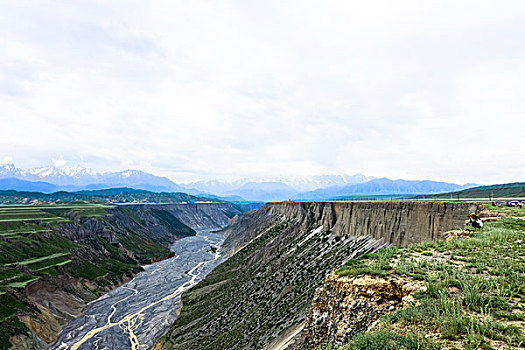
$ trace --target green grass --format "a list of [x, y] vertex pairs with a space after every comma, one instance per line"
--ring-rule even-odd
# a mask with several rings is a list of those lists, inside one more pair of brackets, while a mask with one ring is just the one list
[[59, 266], [64, 265], [63, 262], [66, 261], [70, 261], [71, 254], [65, 253], [58, 253], [47, 257], [37, 259], [39, 260], [26, 263], [27, 267], [33, 271], [39, 271], [52, 266]]
[[[101, 217], [109, 214], [103, 209], [115, 207], [111, 206], [98, 204], [79, 204], [77, 205], [56, 205], [26, 206], [8, 206], [0, 207], [0, 224], [17, 224], [24, 225], [30, 223], [38, 224], [39, 223], [56, 224], [68, 222], [74, 219], [89, 217]], [[8, 233], [0, 229], [0, 235]]]
[[121, 212], [130, 218], [137, 223], [141, 225], [143, 225], [145, 224], [145, 220], [141, 218], [130, 210], [124, 206], [121, 205], [117, 207]]
[[168, 230], [168, 231], [176, 236], [191, 236], [196, 235], [196, 231], [192, 229], [184, 224], [174, 216], [170, 213], [168, 211], [155, 209], [151, 209], [152, 215], [156, 217]]
[[80, 277], [92, 280], [100, 277], [107, 276], [110, 280], [115, 281], [121, 280], [124, 274], [130, 276], [141, 271], [140, 267], [127, 264], [119, 260], [112, 259], [110, 260], [101, 260], [90, 262], [85, 261], [81, 262], [76, 261], [72, 263], [73, 267], [70, 273], [72, 277], [80, 278]]
[[15, 269], [16, 268], [6, 267], [0, 267], [0, 285], [2, 281], [7, 280], [13, 279], [14, 277], [19, 276], [21, 272]]
[[6, 294], [0, 294], [0, 350], [10, 349], [12, 345], [9, 341], [10, 335], [29, 333], [29, 331], [26, 327], [16, 316], [18, 312], [31, 313], [31, 308], [27, 305], [21, 302], [14, 297]]
[[103, 257], [94, 257], [91, 259], [76, 260], [70, 263], [68, 271], [71, 276], [78, 278], [82, 277], [91, 280], [104, 276], [108, 276], [109, 280], [116, 281], [121, 280], [124, 274], [130, 276], [133, 274], [137, 273], [142, 269], [136, 265], [136, 261], [120, 253], [119, 249], [103, 238], [99, 237], [91, 242], [92, 246], [101, 250], [105, 250], [110, 254]]
[[383, 317], [383, 323], [388, 331], [397, 330], [415, 329], [422, 333], [433, 329], [438, 335], [433, 339], [443, 347], [450, 346], [451, 341], [458, 343], [465, 349], [491, 348], [491, 342], [502, 341], [508, 346], [516, 348], [525, 346], [524, 331], [508, 321], [515, 319], [522, 319], [525, 306], [525, 221], [510, 218], [506, 218], [498, 222], [487, 223], [482, 231], [474, 231], [471, 237], [415, 245], [408, 248], [400, 248], [390, 247], [356, 260], [351, 260], [336, 272], [342, 276], [354, 276], [366, 274], [380, 276], [395, 274], [406, 278], [425, 281], [427, 288], [426, 292], [417, 294], [417, 302], [404, 309]]
[[23, 288], [29, 283], [40, 279], [40, 277], [30, 277], [32, 278], [27, 278], [20, 281], [12, 282], [7, 284], [6, 287], [13, 288]]
[[21, 261], [13, 262], [6, 264], [2, 265], [4, 266], [17, 265], [27, 265], [39, 262], [50, 259], [52, 259], [64, 256], [69, 254], [67, 253], [57, 253], [37, 258], [33, 258]]
[[37, 271], [35, 272], [41, 271], [52, 268], [52, 267], [63, 266], [73, 261], [69, 259], [65, 260], [51, 263], [48, 263], [42, 267], [39, 268], [33, 267], [33, 271]]
[[143, 263], [150, 263], [151, 257], [161, 257], [169, 255], [170, 250], [166, 247], [152, 241], [146, 237], [138, 234], [136, 234], [133, 236], [117, 235], [118, 240], [128, 249], [134, 252], [134, 256]]
[[[379, 330], [381, 331], [374, 331], [369, 333], [359, 334], [354, 337], [351, 342], [340, 348], [343, 350], [438, 350], [439, 348], [436, 344], [429, 342], [425, 342], [423, 335], [403, 335], [390, 331]], [[327, 350], [332, 348], [328, 347]]]
[[78, 247], [78, 246], [67, 239], [55, 233], [47, 233], [44, 235], [31, 235], [27, 237], [18, 237], [13, 239], [9, 238], [5, 240], [0, 240], [0, 266], [7, 266], [17, 264], [25, 265], [33, 262], [55, 257], [59, 254], [65, 254]]
[[67, 217], [71, 219], [85, 218], [92, 217], [101, 217], [110, 215], [104, 210], [108, 208], [113, 208], [114, 206], [103, 205], [97, 204], [80, 204], [78, 205], [70, 205], [62, 206], [44, 207], [42, 210], [47, 213], [60, 217], [60, 216]]

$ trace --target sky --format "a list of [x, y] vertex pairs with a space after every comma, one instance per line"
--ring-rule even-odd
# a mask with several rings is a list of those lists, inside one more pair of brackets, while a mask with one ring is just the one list
[[74, 1], [6, 0], [0, 4], [0, 163], [12, 162], [23, 168], [51, 165], [86, 166], [98, 171], [140, 169], [181, 182], [204, 179], [354, 173], [393, 178], [422, 179], [481, 184], [525, 181], [525, 2], [500, 0], [380, 1], [289, 0], [245, 1], [198, 0], [136, 1], [126, 0]]

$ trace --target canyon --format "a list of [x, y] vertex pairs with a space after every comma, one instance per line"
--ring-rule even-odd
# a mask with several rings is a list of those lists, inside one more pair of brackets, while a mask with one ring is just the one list
[[407, 246], [414, 243], [436, 240], [442, 232], [462, 226], [471, 212], [479, 212], [482, 208], [474, 204], [437, 202], [288, 202], [284, 203], [270, 203], [258, 210], [239, 216], [223, 233], [227, 237], [221, 249], [230, 258], [217, 267], [202, 281], [182, 296], [183, 307], [179, 316], [167, 334], [155, 345], [153, 349], [283, 349], [293, 344], [300, 334], [316, 291], [323, 283], [327, 275], [347, 261], [390, 245]]
[[[311, 324], [312, 303], [327, 294], [318, 291], [331, 273], [348, 261], [388, 246], [404, 246], [438, 239], [443, 232], [462, 226], [470, 213], [483, 210], [479, 205], [466, 203], [389, 201], [385, 202], [289, 202], [269, 203], [259, 209], [242, 214], [238, 207], [228, 203], [124, 205], [104, 209], [105, 216], [81, 218], [52, 227], [53, 233], [67, 238], [76, 244], [92, 244], [100, 240], [107, 241], [107, 254], [111, 255], [111, 245], [123, 257], [129, 258], [129, 270], [121, 275], [110, 272], [94, 278], [76, 277], [64, 267], [57, 276], [50, 276], [28, 283], [23, 289], [12, 292], [16, 298], [33, 306], [33, 312], [19, 312], [18, 316], [29, 331], [12, 336], [11, 341], [17, 349], [45, 349], [58, 340], [53, 349], [154, 349], [299, 349], [325, 338], [326, 329], [316, 332]], [[168, 259], [137, 269], [137, 263], [151, 262], [153, 257], [140, 250], [154, 243]], [[375, 319], [382, 311], [358, 320], [360, 329]], [[96, 261], [102, 253], [87, 249], [84, 258]], [[82, 261], [76, 255], [74, 263]]]
[[[3, 318], [0, 326], [4, 337], [17, 349], [45, 349], [55, 342], [61, 329], [70, 321], [84, 315], [89, 304], [98, 298], [130, 280], [142, 271], [152, 271], [148, 266], [152, 261], [161, 260], [160, 265], [177, 260], [169, 248], [186, 237], [199, 241], [198, 250], [185, 252], [187, 263], [193, 259], [209, 259], [210, 244], [203, 238], [210, 239], [210, 230], [217, 230], [227, 225], [231, 217], [241, 213], [237, 207], [228, 203], [203, 203], [195, 204], [108, 205], [104, 206], [91, 205], [3, 207], [3, 215], [19, 216], [14, 219], [3, 219], [0, 243], [3, 264], [0, 269], [3, 275], [12, 277], [3, 280], [1, 298], [5, 306], [1, 311], [8, 316]], [[187, 270], [181, 266], [178, 271], [172, 271], [181, 281], [187, 278], [179, 274]], [[215, 237], [212, 244], [218, 245], [221, 240]]]

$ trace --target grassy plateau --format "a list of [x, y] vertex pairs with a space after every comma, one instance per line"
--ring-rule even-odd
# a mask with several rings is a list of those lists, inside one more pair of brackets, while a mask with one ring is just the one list
[[[407, 279], [423, 281], [426, 285], [426, 291], [416, 294], [416, 301], [401, 310], [382, 316], [378, 325], [368, 332], [355, 337], [340, 349], [525, 349], [525, 220], [508, 217], [496, 222], [487, 222], [481, 230], [470, 229], [471, 237], [462, 237], [415, 245], [405, 248], [390, 247], [356, 260], [351, 260], [338, 270], [337, 274], [344, 276], [372, 275], [383, 276], [394, 274]], [[494, 210], [521, 217], [525, 216], [525, 209], [501, 207], [493, 207]]]

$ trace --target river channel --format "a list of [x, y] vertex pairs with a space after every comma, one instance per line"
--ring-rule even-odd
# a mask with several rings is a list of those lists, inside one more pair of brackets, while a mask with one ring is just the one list
[[145, 266], [144, 270], [127, 283], [90, 303], [84, 315], [69, 322], [60, 333], [57, 343], [50, 348], [54, 350], [85, 350], [89, 349], [108, 350], [141, 350], [150, 349], [154, 342], [167, 331], [176, 318], [182, 293], [196, 284], [224, 259], [217, 250], [225, 238], [208, 230], [199, 230], [196, 236], [180, 239], [172, 245], [171, 250], [175, 253], [174, 257], [160, 262]]

